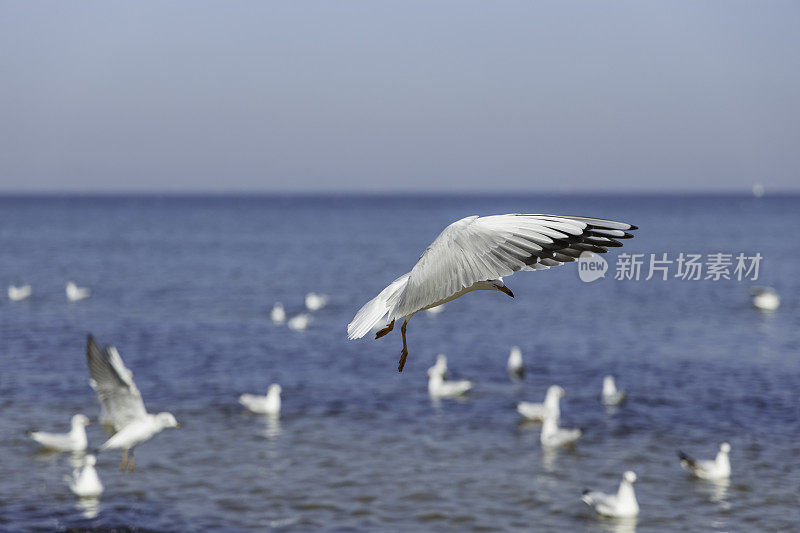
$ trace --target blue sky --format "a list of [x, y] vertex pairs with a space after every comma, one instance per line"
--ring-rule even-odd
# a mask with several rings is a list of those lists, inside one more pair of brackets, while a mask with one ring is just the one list
[[656, 1], [372, 2], [46, 2], [0, 1], [0, 191], [307, 191], [378, 192], [382, 191], [531, 192], [691, 190], [746, 191], [758, 180], [770, 190], [800, 190], [800, 31], [799, 2], [706, 2]]

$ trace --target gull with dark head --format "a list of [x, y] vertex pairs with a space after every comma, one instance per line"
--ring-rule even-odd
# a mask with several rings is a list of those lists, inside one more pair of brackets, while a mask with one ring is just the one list
[[576, 260], [584, 252], [605, 253], [609, 247], [623, 246], [618, 240], [633, 237], [626, 231], [638, 228], [629, 224], [592, 218], [535, 214], [508, 214], [482, 217], [469, 216], [447, 226], [422, 255], [411, 271], [399, 277], [361, 308], [348, 326], [348, 338], [353, 339], [361, 338], [377, 326], [386, 324], [375, 336], [380, 338], [392, 331], [396, 319], [403, 319], [401, 330], [403, 345], [397, 370], [402, 371], [408, 354], [406, 335], [407, 322], [419, 311], [434, 308], [475, 290], [499, 291], [513, 297], [513, 293], [505, 284], [503, 278], [521, 270], [542, 270]]
[[180, 427], [174, 416], [167, 411], [152, 415], [147, 412], [140, 393], [133, 380], [133, 374], [124, 364], [116, 348], [111, 345], [101, 348], [90, 334], [87, 340], [87, 361], [91, 378], [89, 383], [96, 392], [108, 420], [117, 432], [98, 448], [98, 453], [108, 449], [122, 448], [122, 461], [119, 468], [124, 471], [127, 465], [132, 473], [134, 469], [134, 447], [148, 440], [166, 428], [175, 428]]

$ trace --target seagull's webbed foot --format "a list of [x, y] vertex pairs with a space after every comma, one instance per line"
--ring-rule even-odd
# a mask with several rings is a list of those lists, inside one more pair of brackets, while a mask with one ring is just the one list
[[378, 339], [384, 336], [393, 330], [395, 320], [392, 320], [386, 327], [380, 330], [376, 333], [376, 335], [375, 339]]
[[403, 346], [398, 366], [398, 371], [402, 372], [405, 364], [408, 353], [406, 339], [406, 332], [407, 318], [401, 327], [401, 330]]

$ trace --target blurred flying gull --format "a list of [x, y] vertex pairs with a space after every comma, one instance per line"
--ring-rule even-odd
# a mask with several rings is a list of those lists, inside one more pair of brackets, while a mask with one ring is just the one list
[[601, 515], [611, 517], [622, 518], [633, 517], [639, 515], [639, 507], [632, 484], [637, 480], [636, 474], [631, 471], [626, 471], [616, 494], [611, 494], [595, 491], [584, 490], [582, 497], [582, 501], [593, 508], [595, 512]]
[[727, 442], [723, 442], [714, 460], [696, 460], [679, 450], [678, 454], [682, 467], [698, 478], [709, 480], [716, 480], [729, 478], [731, 474], [731, 468], [729, 454], [731, 447]]
[[502, 291], [513, 298], [513, 293], [504, 285], [503, 277], [520, 270], [540, 270], [574, 261], [583, 252], [605, 253], [608, 247], [623, 246], [618, 240], [633, 237], [625, 231], [638, 229], [630, 224], [591, 218], [534, 214], [508, 214], [483, 217], [473, 216], [464, 218], [447, 226], [426, 250], [411, 271], [399, 277], [361, 308], [348, 326], [348, 338], [353, 339], [361, 338], [377, 325], [388, 324], [375, 335], [378, 339], [393, 330], [395, 320], [402, 318], [401, 332], [403, 345], [397, 370], [402, 371], [408, 354], [406, 339], [406, 326], [411, 317], [421, 310], [433, 308], [476, 290]]
[[88, 418], [82, 414], [75, 414], [71, 419], [71, 430], [67, 433], [30, 432], [30, 437], [44, 447], [51, 450], [62, 452], [77, 452], [84, 451], [87, 447], [87, 439], [85, 427], [91, 423]]
[[520, 415], [529, 420], [542, 421], [545, 417], [549, 417], [558, 422], [560, 418], [560, 407], [559, 400], [565, 396], [565, 392], [563, 388], [557, 385], [551, 385], [547, 390], [544, 403], [520, 402], [517, 405], [517, 410]]
[[258, 414], [264, 414], [274, 416], [279, 415], [281, 407], [281, 395], [282, 389], [280, 385], [276, 384], [271, 384], [265, 397], [251, 394], [241, 394], [238, 401], [252, 412]]
[[90, 384], [96, 391], [106, 416], [117, 432], [98, 448], [98, 453], [108, 449], [118, 448], [122, 449], [122, 460], [119, 470], [125, 470], [127, 464], [132, 472], [134, 468], [133, 450], [136, 446], [148, 440], [166, 428], [178, 428], [179, 424], [170, 412], [162, 412], [155, 415], [147, 413], [140, 393], [133, 380], [133, 373], [126, 368], [115, 346], [109, 345], [101, 349], [92, 336], [88, 334], [87, 343], [87, 361], [91, 377]]

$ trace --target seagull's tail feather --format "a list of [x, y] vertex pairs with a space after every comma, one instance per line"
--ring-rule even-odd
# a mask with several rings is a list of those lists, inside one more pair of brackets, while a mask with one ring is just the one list
[[681, 465], [685, 468], [691, 470], [695, 469], [697, 465], [695, 459], [691, 457], [682, 451], [678, 449], [678, 456], [681, 462]]
[[360, 338], [366, 335], [370, 330], [384, 322], [388, 323], [390, 320], [388, 316], [396, 306], [407, 284], [409, 274], [404, 274], [389, 285], [377, 296], [368, 302], [358, 311], [353, 320], [348, 326], [348, 338], [352, 340]]

